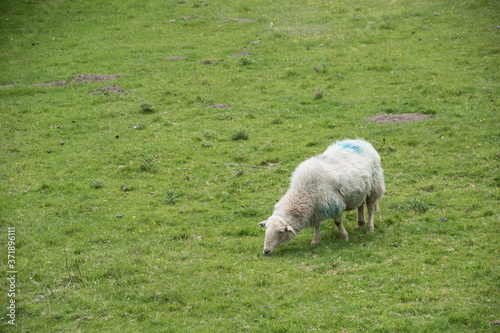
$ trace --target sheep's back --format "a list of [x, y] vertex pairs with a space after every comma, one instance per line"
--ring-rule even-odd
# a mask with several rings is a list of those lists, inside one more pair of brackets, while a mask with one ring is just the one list
[[357, 156], [365, 160], [370, 160], [372, 167], [380, 167], [380, 156], [376, 151], [371, 144], [363, 140], [346, 140], [338, 141], [332, 144], [327, 148], [323, 154], [331, 161], [336, 161], [345, 159], [352, 155]]

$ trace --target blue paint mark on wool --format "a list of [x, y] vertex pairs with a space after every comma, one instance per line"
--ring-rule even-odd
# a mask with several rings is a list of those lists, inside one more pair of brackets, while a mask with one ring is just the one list
[[323, 212], [322, 212], [325, 218], [333, 218], [339, 215], [342, 211], [342, 209], [337, 205], [335, 204], [333, 204], [329, 206], [324, 208]]
[[363, 149], [362, 148], [357, 142], [350, 140], [344, 140], [346, 141], [341, 141], [337, 143], [337, 145], [344, 149], [349, 149], [359, 154], [362, 153]]

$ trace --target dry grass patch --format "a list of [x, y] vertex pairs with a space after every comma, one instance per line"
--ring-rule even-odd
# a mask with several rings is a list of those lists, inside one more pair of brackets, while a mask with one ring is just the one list
[[412, 113], [405, 114], [388, 114], [376, 115], [365, 118], [369, 121], [377, 123], [382, 124], [405, 123], [418, 122], [428, 120], [433, 118], [428, 115], [424, 114]]

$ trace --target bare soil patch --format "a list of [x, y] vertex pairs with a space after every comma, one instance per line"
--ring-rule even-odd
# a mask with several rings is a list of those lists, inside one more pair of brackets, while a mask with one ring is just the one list
[[219, 109], [224, 108], [231, 108], [232, 106], [225, 104], [213, 104], [215, 105], [210, 105], [209, 108], [215, 108]]
[[255, 19], [241, 18], [237, 18], [232, 20], [242, 23], [250, 23], [255, 21]]
[[232, 58], [244, 56], [247, 56], [251, 54], [247, 51], [243, 51], [237, 54], [231, 55]]
[[187, 58], [184, 56], [168, 56], [170, 57], [166, 57], [163, 59], [170, 60], [176, 59], [180, 59], [182, 60]]
[[46, 83], [37, 83], [33, 84], [33, 86], [46, 87], [62, 86], [70, 84], [66, 81], [54, 81], [56, 82]]
[[125, 90], [114, 84], [112, 85], [101, 87], [95, 90], [91, 95], [93, 95], [111, 92], [118, 93], [125, 93]]
[[14, 84], [6, 83], [8, 84], [0, 84], [0, 90], [1, 88], [14, 87]]
[[111, 80], [118, 79], [116, 78], [123, 76], [121, 75], [115, 75], [95, 74], [82, 74], [75, 77], [74, 82], [77, 83], [83, 83], [98, 82]]
[[376, 115], [365, 118], [369, 121], [381, 124], [406, 123], [425, 121], [433, 118], [428, 115], [416, 113], [409, 113], [405, 114], [388, 114]]
[[[74, 78], [74, 83], [78, 84], [81, 83], [99, 82], [117, 79], [117, 78], [123, 76], [121, 75], [116, 75], [94, 74], [81, 74]], [[69, 85], [70, 83], [66, 81], [61, 81], [59, 80], [54, 82], [48, 83], [36, 83], [31, 86], [48, 87], [49, 87]]]

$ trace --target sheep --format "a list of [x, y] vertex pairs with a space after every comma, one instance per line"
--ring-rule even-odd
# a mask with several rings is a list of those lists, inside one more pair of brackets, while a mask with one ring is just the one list
[[380, 157], [371, 144], [363, 140], [346, 140], [338, 141], [330, 145], [323, 154], [313, 157], [301, 163], [294, 171], [291, 180], [289, 189], [280, 201], [276, 203], [272, 216], [265, 221], [259, 223], [260, 227], [265, 227], [265, 238], [263, 254], [271, 254], [277, 246], [294, 238], [304, 228], [314, 228], [314, 234], [311, 245], [317, 245], [320, 241], [320, 226], [323, 221], [329, 218], [333, 218], [343, 240], [348, 241], [349, 235], [342, 223], [342, 215], [344, 211], [357, 209], [357, 229], [365, 225], [365, 201], [368, 208], [368, 218], [367, 233], [374, 232], [374, 215], [378, 208], [378, 204], [385, 191], [384, 177], [380, 161]]

